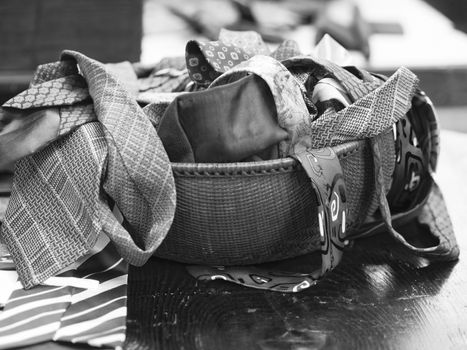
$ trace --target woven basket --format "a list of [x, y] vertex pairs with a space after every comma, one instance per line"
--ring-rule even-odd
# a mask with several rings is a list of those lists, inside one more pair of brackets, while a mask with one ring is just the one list
[[[237, 163], [172, 163], [177, 189], [177, 205], [174, 221], [168, 235], [156, 252], [156, 256], [187, 263], [218, 265], [232, 265], [253, 264], [284, 259], [307, 253], [319, 249], [319, 232], [317, 220], [317, 202], [309, 179], [299, 163], [293, 157], [268, 161]], [[373, 159], [368, 140], [360, 140], [332, 147], [340, 159], [346, 184], [348, 200], [347, 230], [356, 230], [377, 207], [374, 182]], [[394, 166], [394, 139], [391, 131], [384, 134], [385, 150], [383, 158], [386, 182], [389, 187]]]

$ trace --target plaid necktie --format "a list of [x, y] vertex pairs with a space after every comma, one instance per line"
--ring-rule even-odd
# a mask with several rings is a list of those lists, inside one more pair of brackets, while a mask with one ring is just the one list
[[[59, 139], [37, 153], [17, 162], [11, 197], [1, 233], [15, 261], [19, 276], [24, 286], [29, 288], [51, 277], [86, 253], [94, 244], [100, 232], [105, 232], [111, 239], [120, 255], [130, 263], [141, 265], [151, 256], [165, 236], [172, 222], [175, 206], [175, 186], [169, 161], [155, 130], [144, 113], [120, 82], [107, 71], [105, 66], [77, 52], [65, 51], [61, 63], [39, 67], [32, 87], [6, 103], [4, 107], [27, 109], [54, 106], [59, 108], [60, 118]], [[115, 219], [107, 203], [107, 197], [111, 197], [120, 209], [131, 228], [130, 233]], [[76, 63], [83, 74], [78, 76]]]

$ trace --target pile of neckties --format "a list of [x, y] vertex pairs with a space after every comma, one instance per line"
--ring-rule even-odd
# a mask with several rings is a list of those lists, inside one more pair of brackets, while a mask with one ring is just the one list
[[[122, 347], [125, 333], [127, 263], [141, 265], [151, 257], [169, 230], [175, 210], [175, 188], [170, 161], [198, 162], [259, 160], [290, 156], [308, 149], [314, 149], [378, 135], [403, 117], [409, 111], [418, 80], [409, 70], [402, 68], [387, 80], [354, 68], [345, 69], [323, 58], [302, 55], [293, 41], [286, 41], [273, 52], [252, 32], [239, 33], [223, 30], [216, 42], [189, 41], [184, 58], [166, 58], [138, 77], [130, 64], [104, 65], [77, 52], [64, 51], [59, 62], [39, 66], [29, 88], [4, 104], [0, 117], [0, 166], [16, 161], [11, 198], [1, 229], [1, 241], [6, 244], [15, 264], [20, 282], [0, 315], [0, 349], [51, 340], [84, 343], [94, 346]], [[216, 130], [223, 129], [233, 119], [246, 135], [254, 131], [258, 137], [245, 143], [228, 131], [216, 138]], [[245, 127], [244, 115], [257, 111], [259, 124]], [[189, 120], [194, 110], [199, 118]]]

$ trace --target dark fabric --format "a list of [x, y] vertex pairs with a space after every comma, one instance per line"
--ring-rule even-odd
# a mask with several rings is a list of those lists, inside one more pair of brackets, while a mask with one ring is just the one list
[[203, 91], [178, 96], [167, 109], [161, 121], [158, 132], [172, 162], [232, 162], [244, 160], [255, 155], [265, 159], [277, 158], [277, 145], [288, 137], [288, 133], [278, 126], [276, 109], [273, 97], [266, 83], [259, 77], [253, 74], [243, 78], [235, 82]]
[[[423, 206], [420, 213], [417, 218], [419, 222], [428, 226], [432, 237], [420, 237], [419, 242], [429, 241], [428, 245], [422, 242], [421, 246], [417, 243], [410, 242], [399, 232], [394, 227], [391, 212], [386, 196], [387, 190], [385, 185], [382, 180], [382, 165], [380, 159], [383, 150], [380, 137], [376, 137], [370, 141], [373, 148], [375, 167], [375, 178], [377, 193], [380, 200], [380, 207], [381, 219], [387, 232], [398, 241], [412, 254], [425, 258], [428, 262], [441, 261], [452, 261], [457, 259], [459, 255], [459, 249], [448, 212], [442, 195], [436, 183], [432, 181], [432, 187], [426, 202], [422, 202]], [[426, 193], [420, 185], [417, 190]], [[419, 196], [415, 192], [413, 196]]]
[[138, 80], [139, 90], [139, 94], [144, 93], [152, 92], [156, 93], [165, 92], [175, 92], [184, 91], [191, 82], [186, 69], [179, 70], [174, 68], [164, 68], [153, 72], [147, 77], [141, 78]]
[[55, 139], [59, 129], [60, 119], [58, 109], [53, 109], [39, 109], [29, 114], [26, 119], [23, 111], [6, 111], [0, 108], [0, 172], [9, 169], [16, 160], [35, 152], [46, 146], [51, 140]]

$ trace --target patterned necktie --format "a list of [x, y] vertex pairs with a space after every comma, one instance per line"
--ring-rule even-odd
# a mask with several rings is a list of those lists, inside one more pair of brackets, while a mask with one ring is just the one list
[[[117, 80], [100, 64], [74, 52], [68, 52], [61, 62], [40, 66], [30, 88], [9, 101], [3, 106], [25, 112], [19, 124], [26, 126], [30, 108], [34, 108], [40, 121], [59, 120], [48, 124], [51, 132], [44, 134], [27, 133], [21, 139], [24, 144], [49, 145], [38, 152], [17, 162], [11, 197], [1, 233], [14, 259], [22, 284], [29, 289], [24, 290], [19, 283], [0, 315], [0, 348], [24, 346], [50, 340], [86, 344], [93, 346], [121, 347], [125, 338], [127, 261], [140, 264], [150, 256], [165, 235], [171, 222], [175, 204], [173, 181], [169, 163], [161, 144], [149, 120]], [[122, 207], [128, 221], [124, 228], [109, 210], [108, 196]], [[20, 144], [2, 143], [2, 152], [8, 152], [8, 147], [22, 148]], [[75, 58], [84, 76], [78, 75]], [[102, 248], [102, 237], [111, 237], [106, 239], [106, 246]], [[99, 251], [94, 255], [87, 253], [92, 248]], [[131, 226], [131, 234], [125, 230]], [[44, 281], [44, 285], [32, 287]]]
[[[392, 127], [394, 123], [401, 119], [410, 108], [412, 98], [418, 83], [417, 77], [405, 67], [399, 69], [383, 84], [375, 79], [365, 83], [346, 70], [336, 65], [326, 61], [308, 57], [302, 57], [291, 59], [281, 63], [268, 56], [256, 56], [251, 59], [241, 63], [223, 74], [211, 83], [210, 88], [234, 81], [248, 74], [253, 73], [263, 78], [270, 88], [275, 100], [279, 124], [290, 133], [290, 141], [280, 144], [281, 156], [293, 155], [309, 149], [315, 149], [332, 146], [348, 141], [375, 136]], [[311, 69], [317, 65], [323, 66], [329, 72], [341, 83], [353, 104], [337, 112], [333, 109], [329, 109], [315, 120], [315, 115], [310, 115], [302, 97], [302, 87], [286, 67], [295, 67], [305, 65]]]
[[28, 290], [24, 290], [19, 282], [10, 297], [4, 309], [0, 314], [0, 349], [26, 346], [48, 341], [55, 341], [88, 344], [92, 346], [117, 348], [122, 346], [125, 339], [126, 323], [127, 275], [128, 265], [119, 255], [113, 245], [105, 235], [101, 234], [96, 244], [90, 252], [55, 277], [48, 279], [44, 284]]
[[[322, 148], [361, 138], [374, 136], [386, 130], [403, 117], [409, 108], [418, 83], [417, 77], [403, 66], [385, 82], [362, 70], [355, 70], [360, 77], [326, 59], [300, 55], [296, 44], [292, 41], [285, 42], [269, 56], [264, 56], [261, 45], [256, 44], [257, 49], [248, 48], [255, 56], [251, 57], [238, 45], [246, 41], [245, 34], [225, 31], [219, 41], [205, 43], [191, 40], [186, 47], [186, 63], [189, 74], [193, 81], [199, 85], [209, 88], [233, 82], [249, 74], [255, 74], [261, 77], [268, 85], [275, 99], [279, 125], [289, 132], [289, 141], [280, 143], [280, 157], [289, 156], [311, 148]], [[352, 105], [339, 111], [330, 108], [317, 118], [316, 108], [310, 112], [306, 88], [300, 81], [300, 72], [312, 72], [317, 69], [324, 72], [342, 85]]]
[[235, 66], [242, 61], [248, 60], [250, 56], [240, 48], [229, 43], [224, 43], [220, 41], [210, 42], [201, 42], [192, 40], [188, 42], [186, 46], [186, 59], [188, 71], [191, 79], [200, 86], [207, 86], [217, 77]]
[[[59, 108], [60, 118], [59, 139], [37, 153], [17, 162], [11, 198], [1, 233], [15, 261], [22, 284], [28, 288], [44, 281], [75, 261], [92, 247], [101, 231], [108, 235], [123, 258], [132, 264], [141, 265], [151, 256], [165, 236], [172, 222], [175, 206], [175, 188], [169, 160], [155, 130], [144, 113], [120, 82], [107, 71], [104, 65], [76, 52], [68, 51], [63, 54], [61, 63], [50, 66], [39, 67], [35, 82], [30, 89], [7, 102], [4, 107], [23, 109], [54, 106]], [[130, 233], [115, 219], [107, 203], [107, 195], [116, 202], [131, 228]], [[83, 76], [76, 74], [78, 65]]]
[[[346, 219], [345, 186], [339, 161], [330, 147], [339, 144], [358, 139], [375, 137], [390, 129], [392, 125], [405, 116], [410, 107], [418, 82], [416, 76], [407, 69], [401, 68], [385, 82], [362, 73], [362, 80], [345, 69], [325, 60], [303, 56], [287, 59], [281, 63], [270, 57], [258, 55], [227, 70], [212, 82], [209, 88], [233, 82], [249, 74], [255, 74], [261, 77], [268, 85], [275, 100], [279, 125], [289, 132], [289, 141], [280, 143], [280, 156], [294, 156], [300, 161], [312, 181], [312, 185], [318, 200], [318, 221], [320, 225], [322, 262], [321, 268], [307, 274], [271, 271], [259, 268], [241, 267], [215, 267], [191, 266], [187, 269], [195, 278], [208, 280], [221, 279], [256, 288], [288, 292], [297, 292], [312, 285], [328, 271], [338, 265], [342, 257], [342, 252], [347, 243], [346, 236]], [[329, 108], [317, 117], [309, 113], [302, 94], [303, 88], [289, 70], [302, 66], [306, 71], [312, 71], [317, 67], [341, 84], [351, 104], [337, 112], [334, 108]]]

